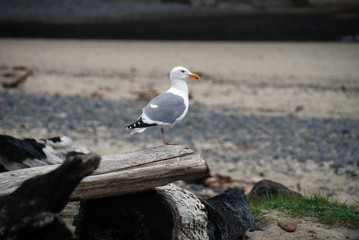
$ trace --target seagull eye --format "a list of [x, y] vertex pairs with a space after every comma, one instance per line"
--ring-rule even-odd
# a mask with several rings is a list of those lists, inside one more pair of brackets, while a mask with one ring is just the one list
[[180, 71], [183, 73], [186, 71], [182, 70]]

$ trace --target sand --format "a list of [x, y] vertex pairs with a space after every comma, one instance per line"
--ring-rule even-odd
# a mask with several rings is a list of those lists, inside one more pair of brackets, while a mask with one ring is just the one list
[[[168, 89], [167, 78], [168, 71], [174, 66], [182, 65], [202, 74], [202, 80], [197, 82], [191, 82], [190, 87], [196, 97], [195, 101], [211, 105], [231, 105], [254, 109], [261, 108], [269, 108], [275, 110], [292, 110], [299, 105], [304, 106], [303, 116], [316, 117], [332, 116], [357, 118], [359, 116], [358, 99], [334, 92], [327, 92], [321, 95], [309, 92], [298, 92], [297, 86], [325, 87], [358, 86], [359, 72], [358, 64], [359, 56], [359, 48], [357, 44], [341, 43], [278, 43], [190, 42], [120, 41], [25, 40], [2, 40], [0, 47], [1, 62], [10, 65], [22, 64], [41, 70], [41, 74], [48, 75], [49, 71], [57, 71], [62, 77], [58, 79], [50, 79], [46, 76], [37, 76], [35, 84], [28, 84], [24, 86], [25, 91], [40, 93], [82, 94], [87, 95], [100, 85], [105, 87], [108, 85], [117, 90], [107, 94], [106, 98], [117, 99], [124, 97], [135, 97], [128, 91], [132, 90], [153, 88], [161, 91]], [[128, 81], [120, 81], [121, 74], [131, 75], [133, 71], [137, 73], [138, 78]], [[253, 84], [259, 86], [265, 84], [270, 86], [260, 89], [254, 95], [250, 88]], [[94, 72], [98, 74], [95, 78], [86, 76]], [[104, 74], [112, 75], [110, 78], [100, 78]], [[220, 81], [224, 84], [219, 86], [216, 82]], [[205, 81], [209, 76], [212, 81]]]

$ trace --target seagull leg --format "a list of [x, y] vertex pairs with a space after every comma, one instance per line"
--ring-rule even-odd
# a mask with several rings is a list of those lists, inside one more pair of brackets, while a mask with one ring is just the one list
[[164, 130], [162, 126], [161, 128], [161, 132], [163, 137], [163, 139], [166, 145], [178, 145], [173, 143], [168, 143], [164, 134]]

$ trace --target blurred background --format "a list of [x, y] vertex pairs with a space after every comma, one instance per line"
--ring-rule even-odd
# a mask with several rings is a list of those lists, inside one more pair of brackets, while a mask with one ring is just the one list
[[[189, 81], [190, 97], [189, 111], [184, 120], [166, 131], [169, 141], [189, 147], [200, 153], [208, 162], [212, 175], [216, 179], [210, 188], [193, 184], [186, 185], [189, 189], [202, 195], [212, 196], [233, 187], [241, 187], [247, 194], [256, 182], [265, 179], [279, 182], [296, 191], [307, 193], [319, 192], [325, 196], [338, 198], [351, 204], [359, 201], [359, 0], [118, 0], [0, 0], [0, 133], [19, 138], [46, 138], [65, 135], [71, 138], [75, 144], [84, 146], [101, 155], [120, 153], [163, 145], [160, 128], [149, 128], [143, 134], [129, 135], [123, 127], [135, 121], [148, 101], [169, 88], [168, 74], [173, 67], [181, 65], [202, 77], [197, 81]], [[308, 222], [308, 230], [298, 231], [298, 239], [308, 239], [308, 233], [320, 234], [317, 225]], [[271, 233], [267, 228], [262, 239], [278, 239], [276, 224]], [[343, 230], [322, 228], [323, 236], [333, 236]], [[345, 233], [334, 239], [344, 239]], [[305, 228], [301, 219], [301, 230]]]
[[190, 147], [199, 152], [208, 162], [213, 174], [219, 173], [237, 180], [226, 186], [221, 185], [218, 191], [223, 191], [234, 184], [249, 192], [254, 183], [265, 178], [281, 182], [293, 190], [305, 192], [317, 191], [351, 202], [359, 198], [359, 0], [145, 0], [141, 1], [107, 0], [0, 0], [0, 133], [20, 138], [42, 138], [64, 135], [69, 136], [78, 145], [83, 145], [102, 155], [120, 153], [163, 144], [159, 128], [151, 128], [140, 134], [130, 136], [123, 127], [136, 121], [147, 101], [169, 88], [168, 73], [173, 67], [181, 65], [200, 75], [201, 80], [188, 82], [191, 95], [189, 112], [184, 120], [166, 131], [169, 141]]

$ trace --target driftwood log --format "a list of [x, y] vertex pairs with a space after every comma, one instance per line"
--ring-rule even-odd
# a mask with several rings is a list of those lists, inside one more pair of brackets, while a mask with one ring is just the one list
[[201, 200], [191, 192], [171, 184], [147, 191], [139, 193], [100, 199], [88, 200], [81, 202], [80, 212], [76, 222], [76, 232], [81, 240], [110, 240], [121, 239], [132, 240], [136, 239], [147, 240], [153, 239], [160, 240], [182, 240], [186, 239], [197, 240], [236, 240], [243, 239], [244, 235], [247, 230], [254, 230], [254, 219], [248, 205], [248, 201], [242, 190], [236, 189], [232, 189], [226, 193], [207, 200]]
[[[216, 197], [206, 200], [202, 200], [190, 192], [172, 184], [163, 186], [168, 183], [181, 179], [199, 178], [208, 174], [208, 168], [206, 162], [196, 153], [191, 149], [179, 146], [163, 146], [129, 153], [112, 155], [103, 157], [98, 169], [76, 186], [83, 177], [91, 173], [97, 166], [99, 159], [96, 155], [91, 157], [87, 155], [70, 158], [60, 168], [58, 165], [18, 170], [0, 174], [0, 195], [6, 195], [0, 198], [0, 239], [12, 240], [25, 239], [73, 239], [71, 232], [66, 228], [62, 221], [56, 214], [64, 207], [68, 200], [82, 200], [79, 215], [76, 221], [76, 231], [80, 239], [92, 240], [109, 239], [198, 239], [235, 240], [242, 239], [248, 229], [254, 230], [254, 220], [249, 208], [247, 199], [241, 190], [235, 189]], [[96, 159], [91, 164], [85, 159]]]
[[[126, 153], [103, 156], [100, 164], [97, 170], [92, 173], [91, 176], [87, 177], [79, 184], [70, 197], [70, 200], [79, 200], [99, 198], [120, 195], [148, 190], [158, 186], [164, 185], [181, 179], [183, 180], [196, 178], [204, 176], [208, 173], [208, 167], [206, 161], [198, 154], [189, 148], [175, 145], [177, 146], [163, 146]], [[0, 174], [0, 196], [6, 195], [12, 192], [21, 185], [22, 182], [37, 175], [44, 174], [58, 167], [59, 165], [48, 166], [24, 169], [4, 173]]]
[[88, 175], [96, 169], [100, 161], [100, 157], [93, 153], [85, 155], [80, 155], [69, 158], [58, 168], [46, 174], [34, 177], [22, 183], [18, 189], [9, 195], [0, 197], [0, 239], [9, 240], [32, 239], [61, 239], [63, 240], [72, 239], [72, 233], [68, 230], [63, 222], [56, 214], [62, 210], [67, 203], [70, 195], [81, 179]]

